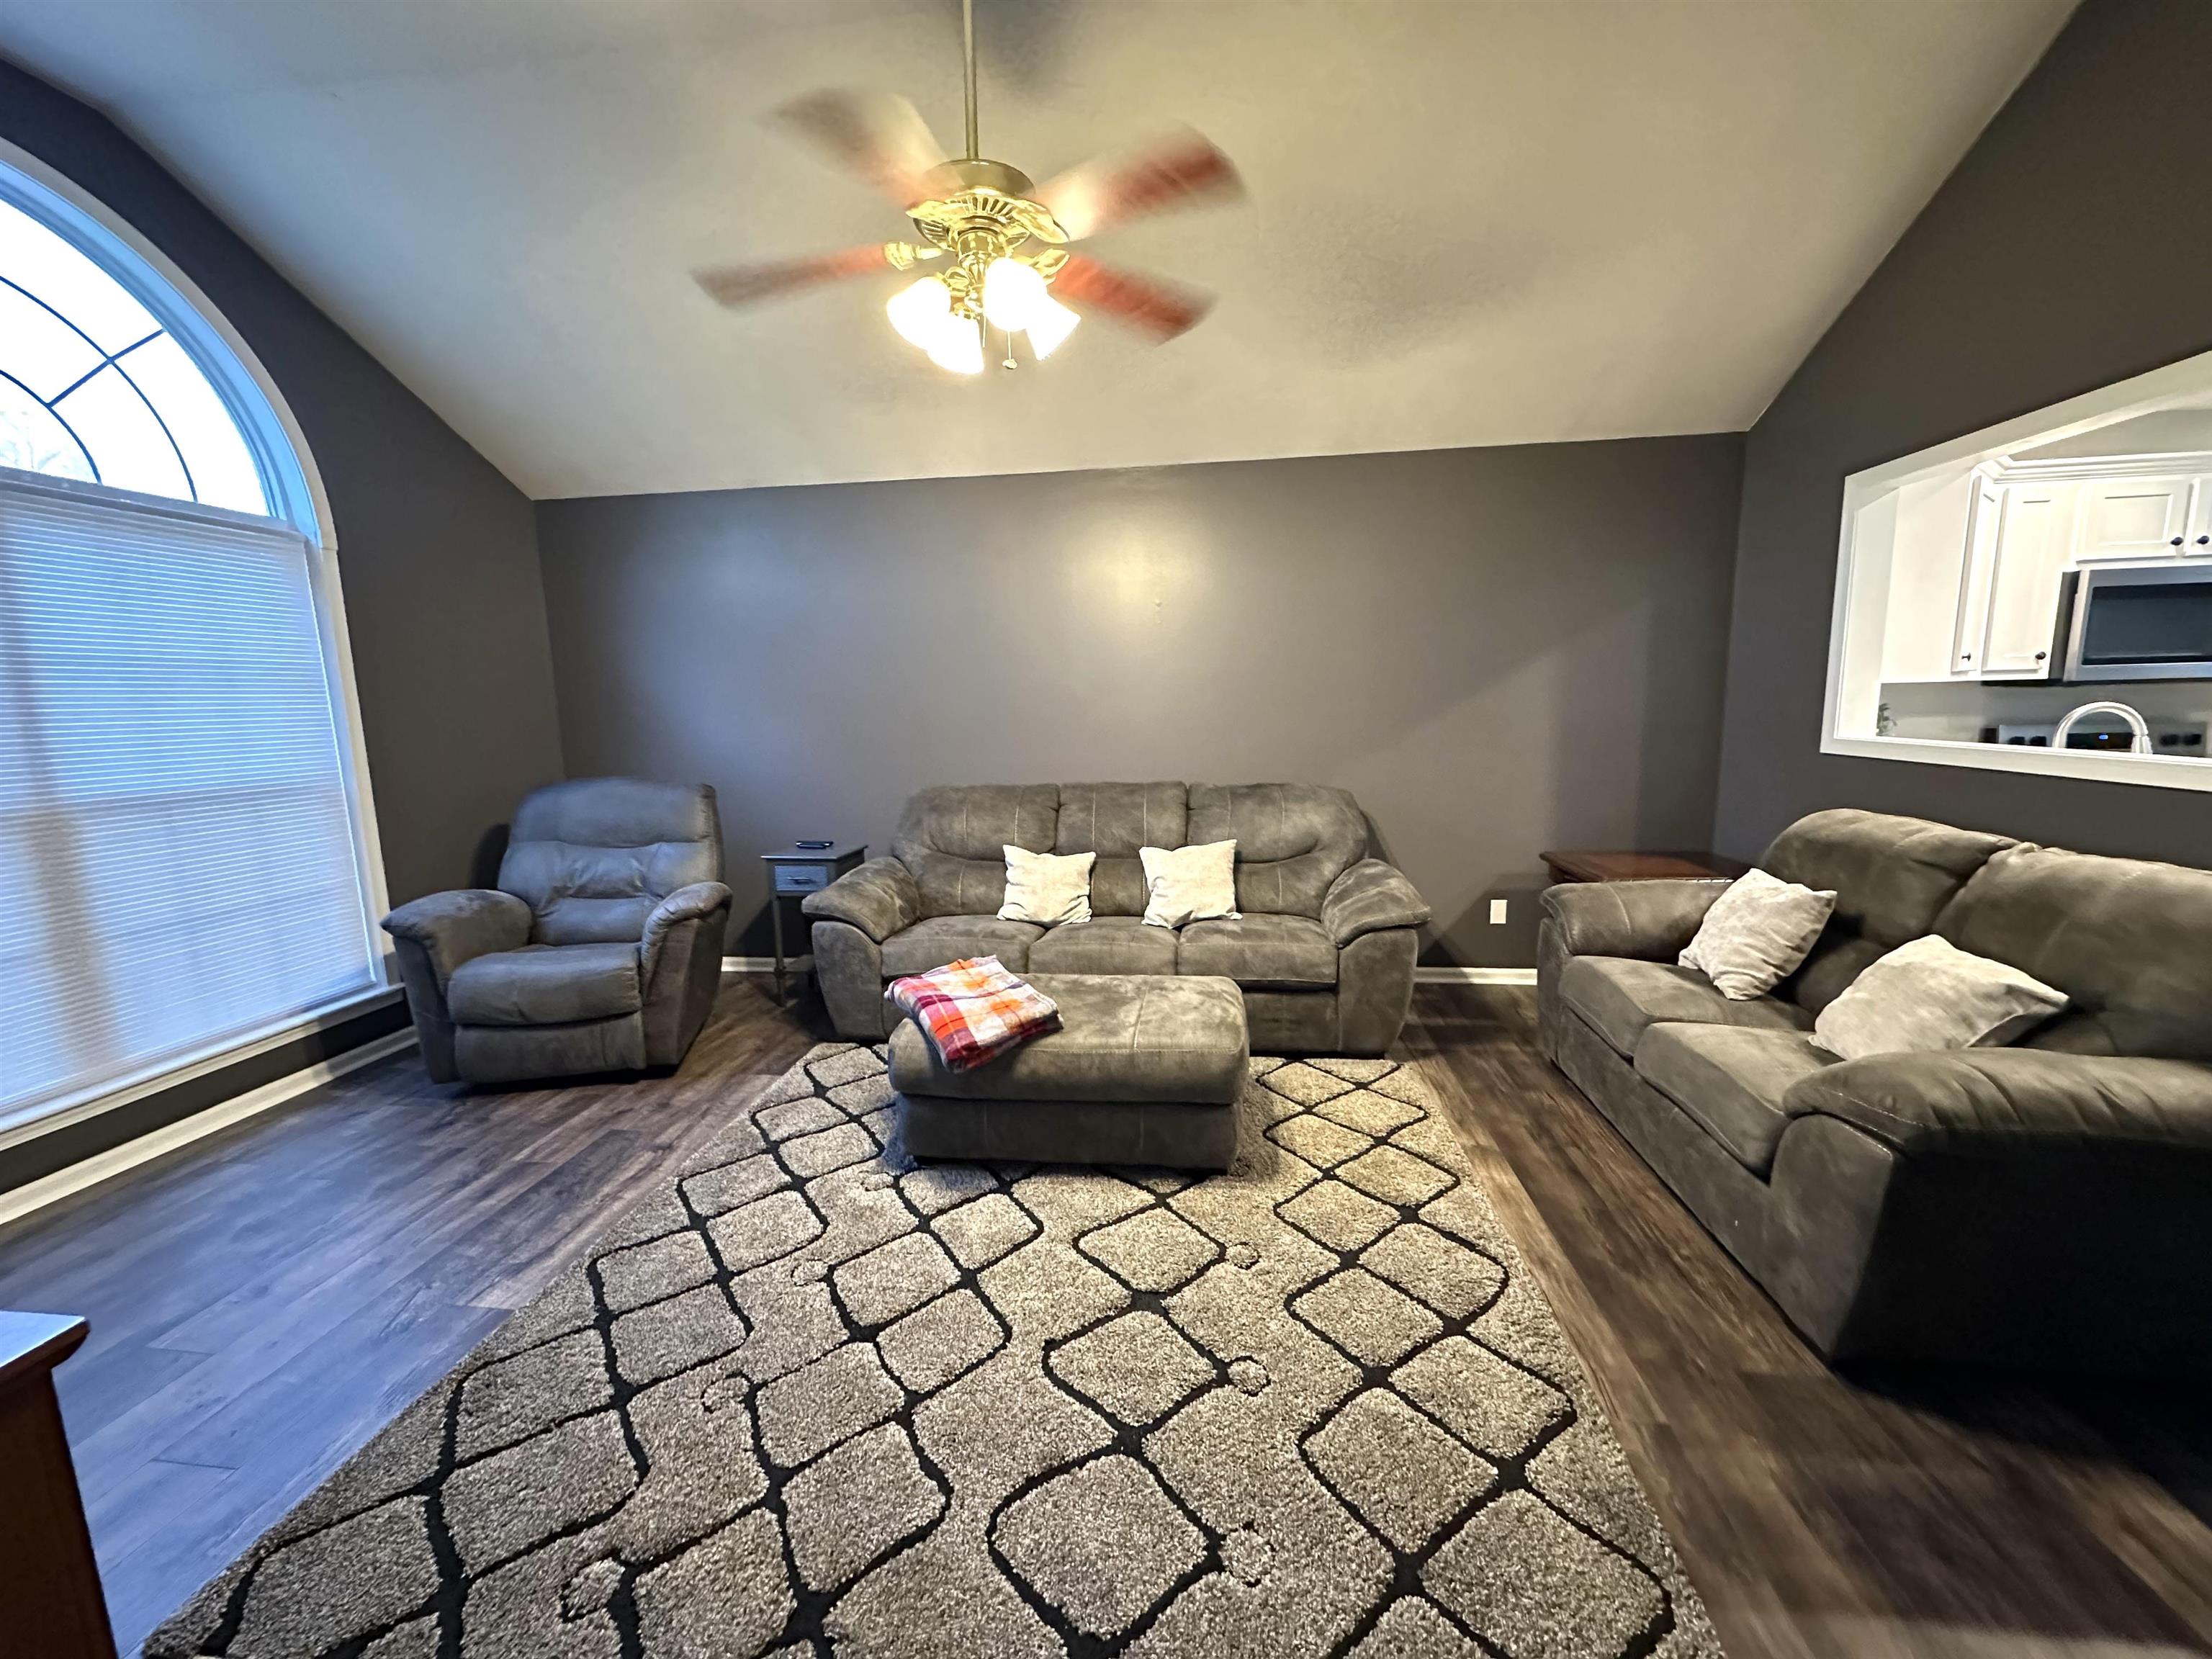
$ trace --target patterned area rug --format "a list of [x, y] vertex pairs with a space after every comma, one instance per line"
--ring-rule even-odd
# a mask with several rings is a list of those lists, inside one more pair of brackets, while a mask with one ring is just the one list
[[1717, 1656], [1718, 1644], [1553, 1316], [1503, 1232], [1417, 1069], [1389, 1061], [1253, 1060], [1233, 1171], [1203, 1180], [1146, 1170], [915, 1165], [899, 1142], [880, 1050], [825, 1044], [775, 1083], [554, 1287], [514, 1318], [155, 1634], [149, 1655], [381, 1659], [909, 1659], [1109, 1655], [1433, 1659]]

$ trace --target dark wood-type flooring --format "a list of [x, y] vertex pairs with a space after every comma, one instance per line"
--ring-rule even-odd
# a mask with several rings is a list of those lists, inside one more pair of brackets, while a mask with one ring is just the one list
[[[1405, 1042], [1439, 1080], [1466, 1147], [1595, 1377], [1626, 1449], [1658, 1504], [1734, 1659], [1992, 1655], [2142, 1659], [2212, 1650], [2212, 1416], [2204, 1390], [1950, 1376], [1847, 1382], [1826, 1370], [1605, 1122], [1534, 1053], [1528, 991], [1425, 986]], [[119, 1643], [125, 1650], [546, 1281], [682, 1151], [826, 1033], [816, 1002], [781, 1009], [756, 980], [732, 979], [699, 1045], [672, 1078], [491, 1093], [428, 1085], [410, 1050], [0, 1231], [0, 1306], [88, 1314], [93, 1337], [58, 1376]]]

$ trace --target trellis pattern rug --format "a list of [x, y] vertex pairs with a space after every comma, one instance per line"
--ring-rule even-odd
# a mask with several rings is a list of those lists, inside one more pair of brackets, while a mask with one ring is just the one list
[[155, 1634], [149, 1655], [369, 1659], [1006, 1659], [1027, 1655], [1565, 1659], [1717, 1656], [1719, 1646], [1557, 1322], [1500, 1227], [1417, 1068], [1389, 1061], [1253, 1060], [1235, 1169], [1215, 1178], [1025, 1166], [918, 1166], [902, 1152], [880, 1050], [825, 1044], [772, 1085], [550, 1290], [514, 1318]]

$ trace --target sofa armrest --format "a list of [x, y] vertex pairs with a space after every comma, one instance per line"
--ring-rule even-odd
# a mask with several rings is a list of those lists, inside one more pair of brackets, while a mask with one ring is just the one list
[[467, 961], [483, 954], [517, 949], [529, 942], [534, 915], [529, 905], [520, 897], [497, 890], [458, 890], [426, 895], [395, 909], [383, 919], [382, 927], [395, 939], [420, 945], [442, 990], [453, 971]]
[[1353, 864], [1339, 875], [1324, 895], [1319, 920], [1340, 949], [1363, 934], [1387, 928], [1416, 927], [1429, 920], [1433, 912], [1402, 872], [1383, 860], [1370, 859]]
[[1838, 1063], [1799, 1080], [1784, 1095], [1783, 1109], [1791, 1119], [1814, 1114], [1834, 1117], [1905, 1152], [1940, 1151], [1986, 1156], [2014, 1152], [2062, 1152], [2124, 1146], [2212, 1153], [2212, 1064], [2176, 1060], [2076, 1054], [2014, 1047], [1940, 1052], [1888, 1054]]
[[648, 971], [668, 933], [680, 923], [709, 916], [729, 907], [733, 898], [730, 889], [720, 881], [689, 883], [664, 896], [647, 917], [641, 945]]
[[1708, 908], [1730, 884], [1727, 880], [1666, 879], [1563, 884], [1550, 887], [1540, 896], [1545, 915], [1553, 926], [1553, 935], [1567, 956], [1606, 956], [1661, 961], [1672, 961], [1694, 936]]
[[921, 920], [921, 897], [913, 875], [896, 857], [871, 859], [804, 900], [801, 909], [811, 920], [846, 921], [877, 944]]

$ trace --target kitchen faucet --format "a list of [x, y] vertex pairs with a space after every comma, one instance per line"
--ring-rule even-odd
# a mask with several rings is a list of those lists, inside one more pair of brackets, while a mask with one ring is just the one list
[[2052, 734], [2050, 744], [2053, 750], [2064, 750], [2071, 729], [2077, 721], [2088, 714], [2116, 714], [2125, 721], [2131, 735], [2131, 748], [2135, 753], [2148, 753], [2151, 748], [2149, 730], [2144, 718], [2131, 706], [2114, 701], [2094, 701], [2076, 707], [2060, 719]]

